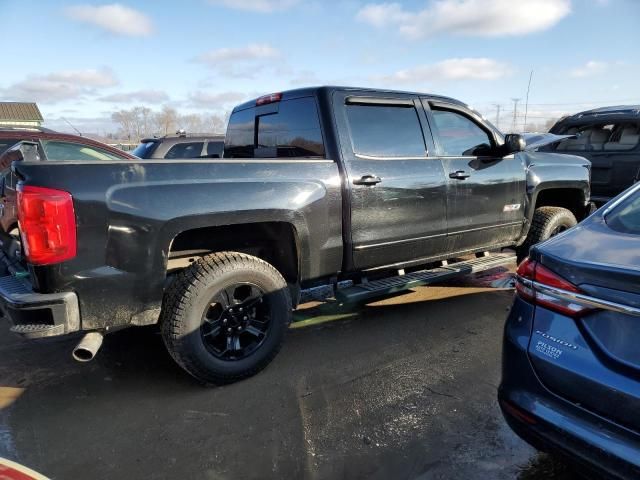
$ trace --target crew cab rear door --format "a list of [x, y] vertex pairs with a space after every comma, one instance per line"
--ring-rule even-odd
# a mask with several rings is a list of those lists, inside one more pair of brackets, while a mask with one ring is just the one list
[[349, 205], [353, 266], [359, 270], [392, 265], [444, 254], [446, 247], [446, 183], [441, 161], [428, 155], [434, 148], [423, 110], [417, 97], [406, 94], [339, 91], [333, 93], [333, 106], [350, 199]]
[[498, 135], [475, 112], [458, 104], [422, 99], [431, 126], [436, 147], [444, 168], [447, 183], [446, 194], [447, 202], [448, 246], [451, 253], [482, 248], [489, 248], [512, 242], [521, 234], [524, 218], [526, 179], [525, 167], [516, 155], [500, 156], [497, 149]]

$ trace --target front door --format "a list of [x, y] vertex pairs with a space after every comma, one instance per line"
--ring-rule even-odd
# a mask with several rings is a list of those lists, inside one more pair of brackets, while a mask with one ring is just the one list
[[517, 155], [499, 156], [497, 150], [498, 136], [474, 112], [458, 105], [423, 100], [432, 128], [434, 139], [443, 164], [447, 183], [447, 204], [448, 242], [451, 253], [487, 248], [514, 241], [521, 233], [524, 219], [526, 176], [524, 165]]
[[429, 157], [427, 153], [434, 148], [423, 110], [418, 99], [406, 94], [386, 94], [381, 98], [347, 92], [336, 92], [333, 99], [340, 144], [350, 190], [350, 218], [353, 267], [360, 270], [393, 265], [442, 254], [446, 248], [446, 181], [440, 159]]

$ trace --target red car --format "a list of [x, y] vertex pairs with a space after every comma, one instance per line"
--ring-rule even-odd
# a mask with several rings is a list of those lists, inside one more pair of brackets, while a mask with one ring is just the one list
[[16, 158], [16, 153], [13, 148], [21, 142], [31, 142], [36, 144], [38, 158], [42, 161], [91, 160], [99, 161], [110, 160], [130, 160], [136, 158], [132, 155], [117, 148], [80, 136], [56, 132], [48, 129], [30, 129], [4, 128], [0, 127], [0, 190], [0, 228], [6, 232], [10, 232], [17, 227], [17, 218], [15, 206], [16, 194], [15, 187], [16, 181], [11, 171], [11, 163]]

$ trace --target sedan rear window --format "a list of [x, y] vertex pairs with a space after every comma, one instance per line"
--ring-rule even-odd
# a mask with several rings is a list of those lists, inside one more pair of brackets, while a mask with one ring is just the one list
[[609, 227], [617, 231], [630, 234], [640, 235], [640, 189], [636, 189], [636, 192], [619, 205], [610, 213], [606, 217], [606, 222]]

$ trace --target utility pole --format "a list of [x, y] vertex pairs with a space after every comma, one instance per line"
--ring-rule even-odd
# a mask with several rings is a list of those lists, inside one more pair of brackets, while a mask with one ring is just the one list
[[500, 119], [501, 105], [499, 104], [494, 104], [494, 105], [496, 108], [496, 128], [500, 129]]
[[517, 121], [517, 108], [518, 102], [522, 99], [518, 98], [511, 98], [514, 103], [513, 115], [512, 132], [514, 132], [515, 133]]

